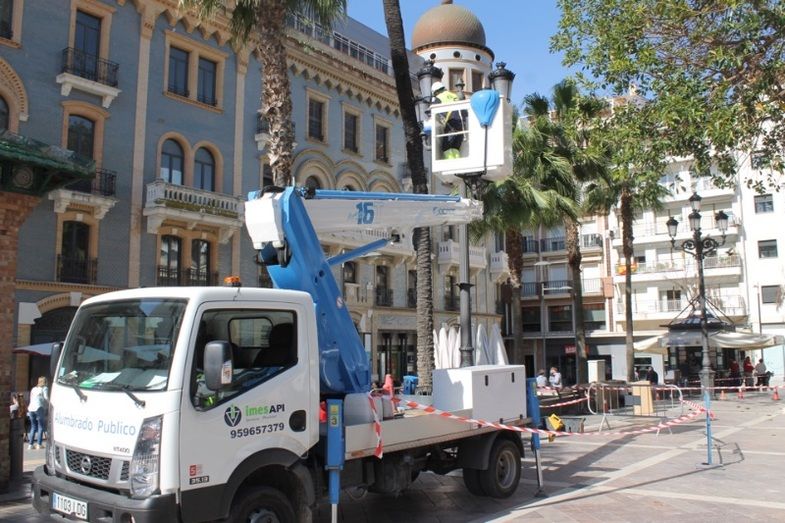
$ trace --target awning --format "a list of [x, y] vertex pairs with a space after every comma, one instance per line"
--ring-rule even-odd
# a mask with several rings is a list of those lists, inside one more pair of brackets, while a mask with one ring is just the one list
[[[722, 332], [717, 332], [709, 333], [708, 343], [710, 347], [724, 348], [755, 349], [773, 346], [783, 344], [783, 336], [747, 333], [741, 332]], [[697, 330], [682, 330], [680, 331], [672, 331], [660, 337], [659, 342], [660, 347], [679, 346], [702, 346], [702, 338], [701, 331]]]
[[24, 346], [17, 347], [12, 350], [13, 353], [31, 354], [32, 355], [49, 357], [51, 355], [53, 343], [51, 342], [44, 343]]
[[663, 355], [667, 355], [667, 347], [660, 346], [660, 340], [662, 336], [656, 336], [647, 338], [634, 342], [633, 347], [635, 352], [643, 352]]

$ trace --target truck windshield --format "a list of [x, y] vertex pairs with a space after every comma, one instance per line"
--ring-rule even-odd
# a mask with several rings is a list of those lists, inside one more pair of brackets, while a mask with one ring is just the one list
[[56, 376], [58, 383], [88, 389], [135, 391], [162, 390], [166, 389], [173, 352], [187, 300], [161, 299], [140, 299], [97, 304], [80, 308], [74, 320]]

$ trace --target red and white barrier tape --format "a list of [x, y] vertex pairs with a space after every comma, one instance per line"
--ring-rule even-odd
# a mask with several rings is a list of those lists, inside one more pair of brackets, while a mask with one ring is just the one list
[[383, 453], [382, 430], [380, 419], [372, 393], [368, 393], [368, 398], [373, 416], [374, 420], [374, 430], [376, 437], [377, 443], [374, 452], [374, 456], [380, 459], [383, 457]]
[[565, 406], [581, 403], [589, 400], [589, 398], [585, 397], [569, 401], [553, 404], [545, 405], [540, 404], [540, 409], [561, 407]]
[[476, 424], [483, 427], [490, 427], [502, 430], [508, 430], [518, 432], [523, 432], [548, 436], [618, 436], [635, 435], [658, 431], [673, 426], [693, 420], [704, 412], [704, 408], [696, 404], [693, 404], [700, 409], [690, 413], [652, 426], [630, 431], [602, 432], [587, 433], [554, 431], [515, 426], [475, 419], [457, 415], [449, 412], [443, 411], [431, 406], [421, 404], [411, 401], [407, 401], [395, 400], [409, 408], [413, 408], [448, 419], [452, 419], [467, 423]]

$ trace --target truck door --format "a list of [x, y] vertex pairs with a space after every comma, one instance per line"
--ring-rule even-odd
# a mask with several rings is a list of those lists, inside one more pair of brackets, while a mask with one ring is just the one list
[[[184, 501], [202, 500], [214, 508], [216, 504], [213, 494], [219, 494], [235, 468], [244, 460], [267, 449], [285, 449], [299, 456], [306, 452], [318, 436], [318, 391], [310, 390], [319, 383], [310, 376], [317, 369], [307, 349], [312, 328], [298, 305], [275, 302], [267, 306], [233, 303], [204, 305], [199, 311], [191, 335], [189, 361], [186, 370], [180, 428], [180, 483]], [[220, 391], [211, 391], [206, 388], [202, 371], [204, 346], [211, 341], [228, 341], [232, 346], [233, 370], [232, 385]]]

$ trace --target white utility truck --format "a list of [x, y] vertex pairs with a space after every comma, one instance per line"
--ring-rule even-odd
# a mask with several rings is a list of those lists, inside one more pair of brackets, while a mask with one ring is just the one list
[[[394, 494], [408, 487], [422, 470], [443, 474], [460, 468], [470, 493], [505, 498], [519, 486], [523, 448], [520, 434], [429, 414], [417, 409], [397, 410], [389, 397], [371, 396], [371, 370], [366, 353], [329, 267], [379, 248], [393, 240], [408, 241], [411, 227], [464, 223], [478, 218], [483, 211], [477, 201], [446, 196], [271, 188], [250, 196], [244, 215], [260, 263], [265, 263], [277, 289], [234, 287], [144, 288], [107, 293], [87, 300], [79, 308], [64, 343], [54, 351], [46, 462], [33, 473], [34, 505], [38, 511], [93, 522], [309, 521], [318, 502], [328, 498], [335, 518], [340, 488], [353, 487]], [[520, 425], [528, 423], [525, 374], [523, 366], [478, 366], [435, 371], [432, 406], [465, 416]], [[364, 231], [375, 239], [381, 229], [392, 235], [326, 260], [316, 232]]]

